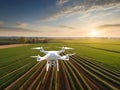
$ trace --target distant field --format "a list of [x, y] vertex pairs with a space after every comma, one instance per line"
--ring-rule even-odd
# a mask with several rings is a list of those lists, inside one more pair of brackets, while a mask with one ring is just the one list
[[[18, 89], [41, 90], [39, 89], [46, 90], [94, 90], [92, 89], [97, 90], [97, 89], [104, 90], [119, 90], [120, 88], [120, 40], [106, 39], [82, 39], [78, 40], [59, 40], [59, 42], [56, 40], [49, 42], [51, 43], [41, 44], [34, 44], [26, 46], [15, 47], [3, 49], [0, 50], [0, 90], [4, 89], [8, 90], [11, 89], [13, 90]], [[50, 48], [45, 48], [45, 50], [60, 50], [60, 49], [56, 47], [63, 46], [73, 47], [75, 49], [73, 50], [68, 50], [64, 53], [62, 53], [62, 55], [66, 53], [71, 53], [75, 52], [77, 54], [74, 56], [70, 57], [70, 61], [59, 61], [60, 67], [60, 71], [58, 72], [57, 73], [56, 68], [51, 68], [47, 73], [45, 70], [45, 62], [47, 61], [37, 62], [36, 59], [30, 58], [31, 55], [36, 55], [40, 54], [41, 56], [45, 55], [36, 50], [32, 50], [31, 48], [39, 46], [48, 47]]]

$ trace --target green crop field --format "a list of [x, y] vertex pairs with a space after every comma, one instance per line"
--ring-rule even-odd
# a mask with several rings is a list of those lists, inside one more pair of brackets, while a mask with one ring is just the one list
[[[15, 47], [9, 48], [0, 49], [0, 90], [4, 89], [9, 90], [19, 90], [17, 89], [24, 90], [75, 90], [119, 90], [120, 88], [120, 40], [118, 39], [78, 39], [74, 40], [54, 40], [49, 43], [41, 44], [33, 44], [26, 46]], [[50, 67], [48, 72], [46, 72], [46, 64], [45, 66], [46, 61], [37, 62], [35, 58], [30, 58], [30, 56], [41, 54], [39, 55], [43, 56], [44, 54], [39, 52], [39, 50], [33, 50], [30, 48], [37, 47], [39, 46], [46, 47], [45, 50], [59, 50], [61, 49], [56, 47], [58, 47], [65, 46], [74, 48], [74, 50], [68, 50], [64, 53], [60, 54], [63, 55], [67, 53], [76, 53], [76, 55], [72, 56], [71, 56], [69, 61], [59, 61], [60, 70], [61, 71], [57, 72], [56, 67], [51, 68]]]

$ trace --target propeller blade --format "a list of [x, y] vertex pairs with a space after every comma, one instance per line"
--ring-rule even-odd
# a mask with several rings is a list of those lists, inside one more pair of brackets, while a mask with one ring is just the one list
[[59, 47], [57, 48], [69, 49], [73, 49], [75, 48], [67, 47]]
[[[42, 47], [34, 47], [36, 48], [30, 48], [33, 49], [39, 50], [44, 48]], [[50, 48], [48, 47], [43, 47], [46, 48]]]
[[74, 48], [67, 47], [63, 47], [66, 49], [72, 49]]
[[44, 47], [36, 47], [31, 49], [35, 49], [39, 50], [43, 48]]

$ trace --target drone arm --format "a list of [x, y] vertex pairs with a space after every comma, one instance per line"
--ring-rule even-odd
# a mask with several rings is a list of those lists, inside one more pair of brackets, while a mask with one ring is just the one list
[[40, 50], [40, 52], [47, 54], [48, 52], [49, 51], [45, 51], [42, 47]]
[[36, 56], [30, 56], [33, 58], [37, 58], [37, 61], [47, 60], [46, 59], [45, 57], [41, 57], [40, 55]]
[[62, 48], [59, 52], [58, 50], [58, 54], [63, 53], [61, 52], [65, 52], [65, 50], [73, 49], [74, 48], [66, 47], [62, 47]]
[[61, 60], [69, 60], [69, 56], [67, 55], [63, 55], [65, 56], [62, 56], [58, 59]]
[[68, 54], [60, 57], [59, 59], [62, 60], [69, 60], [69, 56], [75, 55], [75, 53], [71, 54]]
[[42, 48], [44, 47], [35, 47], [37, 48], [33, 48], [31, 49], [40, 50], [40, 52], [47, 54], [49, 52], [47, 51], [46, 51]]
[[61, 52], [65, 52], [65, 48], [63, 46], [62, 48], [59, 52], [58, 50], [58, 54], [63, 53]]

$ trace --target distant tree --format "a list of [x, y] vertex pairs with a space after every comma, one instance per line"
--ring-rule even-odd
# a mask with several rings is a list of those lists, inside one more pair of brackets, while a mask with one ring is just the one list
[[36, 41], [34, 37], [32, 40], [32, 43], [35, 43]]
[[48, 40], [46, 39], [42, 42], [44, 43], [48, 43]]
[[25, 37], [20, 37], [20, 42], [21, 44], [25, 44], [25, 40], [26, 42]]

